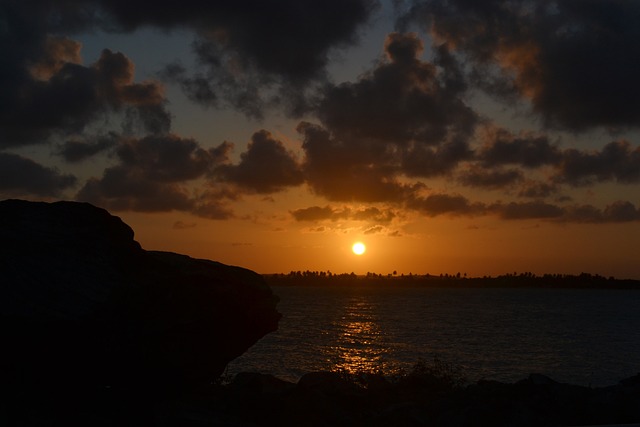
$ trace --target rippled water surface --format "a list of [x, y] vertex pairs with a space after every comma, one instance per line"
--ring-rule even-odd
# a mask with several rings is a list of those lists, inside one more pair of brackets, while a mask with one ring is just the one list
[[378, 288], [348, 287], [273, 287], [274, 291], [281, 299], [278, 308], [283, 315], [278, 331], [268, 335], [228, 366], [228, 373], [254, 370], [294, 381], [308, 371], [340, 369], [350, 371], [378, 369], [391, 373], [398, 369], [409, 369], [416, 361], [437, 359], [460, 366], [472, 382], [481, 378], [515, 382], [533, 372], [543, 373], [557, 380], [582, 385], [609, 385], [640, 372], [640, 291], [616, 290], [484, 289]]

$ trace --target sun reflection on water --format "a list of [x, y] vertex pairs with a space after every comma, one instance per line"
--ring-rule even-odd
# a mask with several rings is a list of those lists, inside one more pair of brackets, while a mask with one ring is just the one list
[[344, 311], [342, 316], [334, 322], [333, 326], [337, 337], [335, 344], [328, 349], [329, 361], [332, 365], [332, 370], [352, 373], [377, 371], [385, 369], [385, 355], [389, 352], [384, 340], [384, 334], [381, 329], [378, 317], [378, 307], [369, 299], [362, 296], [353, 296], [344, 306]]

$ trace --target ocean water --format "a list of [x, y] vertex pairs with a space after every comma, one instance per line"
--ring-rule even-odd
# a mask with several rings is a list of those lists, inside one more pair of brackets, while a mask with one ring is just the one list
[[531, 373], [542, 373], [558, 381], [587, 386], [607, 386], [640, 372], [640, 291], [626, 290], [542, 289], [474, 289], [343, 287], [272, 287], [281, 300], [277, 308], [283, 315], [278, 331], [266, 336], [239, 358], [229, 364], [227, 371], [230, 375], [243, 371], [269, 373], [286, 380], [297, 381], [304, 373], [320, 370], [381, 370], [387, 374], [409, 369], [418, 361], [430, 362], [436, 359], [460, 368], [469, 381], [488, 379], [511, 382], [525, 378]]

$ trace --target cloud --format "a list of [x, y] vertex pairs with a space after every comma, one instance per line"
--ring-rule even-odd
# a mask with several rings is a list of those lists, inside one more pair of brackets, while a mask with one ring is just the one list
[[563, 216], [563, 210], [561, 207], [541, 201], [533, 201], [531, 202], [512, 202], [504, 204], [502, 203], [495, 203], [489, 206], [488, 210], [503, 219], [510, 220], [541, 219], [559, 218]]
[[[507, 165], [513, 165], [530, 170], [548, 167], [551, 172], [547, 183], [529, 180], [519, 194], [524, 197], [546, 197], [556, 192], [559, 184], [568, 184], [573, 186], [590, 185], [600, 182], [613, 181], [624, 184], [640, 184], [640, 147], [633, 147], [627, 140], [619, 140], [608, 143], [600, 150], [562, 149], [550, 142], [547, 136], [538, 134], [522, 133], [515, 135], [506, 130], [493, 126], [488, 126], [480, 136], [481, 146], [476, 150], [474, 160], [480, 163], [471, 167], [471, 171], [479, 171], [479, 165], [483, 167], [483, 175], [463, 171], [460, 181], [465, 185], [479, 186], [489, 178], [508, 180], [509, 174], [502, 174], [500, 167]], [[511, 169], [514, 183], [517, 179], [518, 169]]]
[[539, 200], [528, 202], [498, 202], [487, 204], [480, 202], [472, 202], [462, 195], [454, 194], [436, 193], [426, 197], [414, 198], [407, 203], [407, 208], [415, 210], [429, 217], [433, 217], [441, 215], [474, 217], [491, 215], [496, 216], [504, 220], [541, 220], [558, 223], [619, 223], [640, 221], [640, 208], [636, 208], [630, 201], [616, 201], [602, 209], [589, 205], [571, 205], [563, 206], [552, 204]]
[[149, 136], [142, 138], [123, 138], [115, 151], [120, 163], [105, 170], [101, 178], [90, 178], [77, 195], [78, 200], [91, 202], [108, 209], [119, 210], [148, 211], [146, 212], [176, 210], [193, 212], [199, 215], [214, 218], [229, 217], [230, 213], [220, 201], [229, 198], [227, 194], [206, 192], [196, 199], [186, 187], [187, 182], [205, 177], [217, 163], [226, 160], [225, 154], [226, 146], [205, 150], [194, 140], [183, 138], [170, 134], [164, 135]]
[[486, 169], [477, 166], [473, 166], [465, 170], [458, 175], [458, 181], [465, 186], [492, 189], [502, 189], [513, 185], [523, 180], [524, 178], [522, 171], [515, 169], [509, 169], [505, 170], [501, 169], [494, 170]]
[[637, 127], [640, 123], [640, 105], [636, 101], [640, 96], [640, 85], [633, 70], [640, 61], [640, 52], [636, 47], [640, 42], [640, 30], [637, 25], [640, 15], [640, 4], [632, 1], [603, 2], [599, 1], [564, 1], [560, 2], [520, 0], [506, 2], [488, 1], [479, 3], [462, 0], [447, 1], [415, 0], [400, 23], [418, 22], [429, 30], [438, 43], [444, 42], [465, 56], [478, 84], [493, 95], [507, 98], [515, 94], [530, 101], [535, 112], [540, 115], [548, 126], [582, 130], [598, 126], [613, 127]]
[[600, 181], [614, 181], [627, 184], [635, 184], [640, 183], [640, 147], [633, 148], [628, 141], [621, 140], [608, 143], [601, 151], [594, 151], [590, 152], [573, 149], [568, 149], [563, 152], [562, 160], [554, 177], [556, 182], [578, 185], [590, 184], [593, 180]]
[[397, 213], [393, 210], [389, 209], [381, 210], [375, 207], [369, 207], [367, 208], [363, 208], [351, 211], [351, 218], [355, 220], [366, 221], [374, 221], [380, 223], [390, 223], [393, 219], [397, 217]]
[[[363, 24], [377, 6], [377, 2], [365, 0], [311, 0], [303, 2], [288, 0], [267, 3], [256, 0], [244, 0], [233, 3], [215, 2], [202, 2], [198, 0], [187, 0], [182, 2], [178, 11], [172, 1], [156, 1], [151, 8], [145, 1], [131, 1], [118, 0], [99, 3], [110, 14], [114, 22], [127, 31], [148, 25], [164, 28], [189, 27], [198, 31], [199, 43], [210, 45], [229, 55], [234, 54], [250, 64], [237, 64], [241, 66], [251, 65], [265, 73], [278, 75], [291, 80], [305, 80], [315, 77], [327, 63], [330, 50], [334, 47], [354, 43], [358, 26]], [[222, 58], [202, 56], [201, 62], [218, 62]], [[296, 52], [295, 61], [291, 56], [292, 52]]]
[[378, 202], [382, 201], [403, 202], [422, 185], [401, 183], [400, 177], [433, 177], [450, 173], [461, 162], [472, 157], [469, 142], [479, 118], [459, 97], [463, 85], [457, 83], [458, 71], [457, 64], [444, 48], [432, 63], [419, 60], [423, 42], [414, 34], [391, 33], [385, 43], [386, 56], [355, 82], [329, 86], [324, 90], [316, 111], [323, 125], [302, 122], [297, 128], [303, 137], [303, 149], [306, 155], [304, 169], [308, 184], [315, 192], [332, 200]]
[[69, 140], [59, 146], [56, 154], [60, 155], [66, 162], [73, 163], [80, 162], [97, 154], [115, 148], [118, 142], [118, 135], [111, 133], [104, 136], [100, 136], [90, 141], [79, 139]]
[[470, 202], [466, 197], [455, 194], [433, 194], [423, 198], [416, 198], [408, 203], [407, 207], [418, 211], [430, 217], [442, 215], [475, 217], [489, 215], [493, 215], [505, 220], [527, 220], [536, 219], [560, 223], [618, 223], [640, 221], [640, 210], [628, 201], [617, 201], [601, 209], [595, 207], [591, 205], [575, 205], [561, 206], [538, 200], [529, 202], [513, 202], [505, 203], [499, 202], [488, 204], [477, 202]]
[[[114, 113], [124, 114], [126, 119], [122, 126], [124, 130], [160, 133], [169, 131], [171, 119], [165, 108], [164, 90], [161, 84], [152, 81], [134, 82], [134, 65], [125, 55], [105, 49], [96, 63], [86, 67], [79, 63], [79, 43], [67, 38], [52, 37], [42, 33], [42, 29], [21, 20], [8, 24], [8, 29], [0, 35], [0, 47], [5, 47], [7, 54], [0, 66], [0, 92], [4, 93], [0, 100], [0, 147], [6, 147], [47, 142], [53, 137], [64, 138], [85, 133], [90, 125]], [[11, 44], [12, 37], [23, 32], [15, 27], [21, 22], [36, 32], [20, 42], [22, 49]]]
[[385, 44], [386, 60], [362, 77], [355, 83], [344, 83], [327, 89], [318, 109], [318, 114], [323, 124], [341, 136], [378, 139], [382, 141], [397, 141], [401, 142], [418, 141], [424, 143], [437, 144], [447, 133], [444, 109], [438, 108], [438, 93], [440, 89], [436, 78], [437, 70], [435, 65], [418, 60], [423, 49], [422, 42], [415, 34], [404, 35], [393, 33], [388, 36]]
[[418, 211], [430, 217], [442, 215], [457, 216], [469, 216], [482, 215], [485, 210], [485, 206], [481, 203], [472, 203], [464, 196], [457, 194], [452, 195], [446, 194], [432, 194], [425, 197], [416, 197], [408, 201], [407, 207]]
[[164, 212], [173, 210], [188, 211], [194, 209], [194, 203], [186, 188], [176, 183], [165, 183], [149, 179], [139, 170], [121, 165], [107, 168], [101, 178], [90, 178], [76, 196], [77, 200], [91, 203], [110, 210], [121, 211], [125, 210], [147, 212]]
[[229, 207], [229, 202], [236, 201], [238, 196], [235, 193], [224, 188], [218, 188], [212, 187], [195, 198], [191, 212], [195, 215], [214, 220], [224, 220], [236, 217], [235, 216], [233, 210]]
[[334, 51], [356, 43], [361, 29], [379, 5], [377, 0], [284, 0], [273, 2], [246, 0], [231, 2], [184, 0], [177, 8], [175, 2], [163, 0], [150, 3], [142, 0], [85, 0], [78, 2], [55, 0], [46, 2], [4, 2], [0, 7], [0, 16], [5, 17], [0, 43], [4, 63], [0, 75], [6, 83], [0, 89], [9, 89], [18, 84], [12, 93], [0, 90], [15, 102], [23, 91], [22, 86], [30, 86], [29, 77], [24, 72], [26, 65], [39, 77], [46, 77], [61, 71], [68, 62], [79, 64], [77, 45], [65, 36], [90, 31], [101, 30], [112, 33], [131, 33], [138, 29], [152, 27], [166, 31], [186, 29], [194, 33], [193, 51], [197, 59], [198, 69], [192, 73], [177, 64], [168, 67], [164, 75], [181, 84], [191, 98], [206, 105], [230, 105], [252, 116], [261, 116], [263, 105], [276, 103], [286, 106], [290, 112], [302, 113], [306, 108], [307, 88], [326, 80], [326, 68]]
[[550, 196], [558, 191], [557, 187], [553, 184], [538, 181], [528, 180], [522, 186], [518, 194], [519, 197], [536, 198], [545, 198]]
[[616, 201], [601, 210], [591, 205], [577, 205], [568, 207], [565, 211], [565, 215], [560, 221], [582, 223], [622, 223], [636, 221], [640, 221], [640, 209], [636, 208], [630, 201]]
[[499, 128], [495, 126], [487, 126], [482, 137], [483, 143], [476, 155], [478, 159], [485, 165], [490, 166], [504, 165], [508, 164], [515, 165], [519, 165], [528, 168], [535, 168], [546, 165], [557, 164], [561, 159], [561, 152], [559, 148], [551, 144], [547, 136], [528, 132], [522, 132], [518, 135], [515, 135], [505, 129]]
[[454, 139], [454, 140], [444, 143], [438, 148], [427, 147], [423, 145], [415, 145], [403, 153], [402, 164], [402, 170], [407, 176], [414, 177], [435, 177], [447, 174], [455, 169], [459, 163], [472, 157], [472, 152], [466, 139]]
[[569, 207], [565, 210], [565, 214], [562, 219], [567, 222], [586, 223], [598, 223], [603, 221], [603, 215], [601, 210], [597, 208], [592, 205], [577, 205]]
[[124, 138], [115, 152], [125, 168], [137, 170], [141, 176], [147, 179], [163, 182], [176, 182], [195, 179], [202, 176], [211, 169], [215, 162], [220, 160], [214, 156], [215, 149], [208, 151], [200, 147], [198, 142], [192, 139], [180, 137], [174, 134], [149, 136], [138, 139], [132, 138]]
[[[413, 144], [420, 146], [438, 146], [457, 137], [465, 140], [472, 132], [477, 120], [476, 114], [458, 97], [459, 93], [446, 84], [449, 74], [444, 70], [439, 70], [436, 64], [419, 60], [423, 46], [416, 34], [391, 33], [387, 37], [385, 44], [386, 59], [382, 60], [375, 68], [361, 77], [354, 83], [345, 83], [327, 88], [319, 105], [317, 113], [323, 124], [342, 139], [369, 139], [373, 150], [377, 145], [390, 144], [406, 147]], [[381, 155], [387, 154], [380, 150]]]
[[328, 221], [349, 220], [382, 223], [390, 223], [393, 219], [397, 217], [397, 213], [390, 209], [383, 210], [373, 207], [354, 209], [346, 207], [342, 208], [312, 206], [312, 207], [298, 209], [290, 212], [293, 217], [298, 221], [306, 221], [313, 222]]
[[384, 227], [383, 227], [379, 225], [375, 225], [377, 226], [373, 226], [366, 229], [363, 233], [365, 235], [377, 234], [382, 232], [385, 230]]
[[291, 212], [292, 216], [298, 221], [311, 221], [313, 222], [318, 221], [335, 219], [336, 218], [334, 209], [328, 206], [324, 207], [314, 206], [312, 207], [304, 208], [296, 210]]
[[640, 221], [640, 209], [636, 209], [634, 205], [627, 201], [617, 201], [612, 204], [607, 206], [603, 211], [603, 216], [605, 221], [618, 222]]
[[350, 140], [344, 141], [332, 137], [329, 131], [320, 126], [304, 122], [298, 126], [298, 131], [303, 135], [303, 143], [302, 147], [306, 155], [303, 165], [306, 180], [314, 192], [331, 200], [340, 201], [360, 201], [367, 202], [400, 201], [404, 199], [408, 193], [414, 191], [412, 186], [402, 184], [395, 179], [398, 169], [394, 163], [378, 161], [369, 154], [365, 146], [361, 151], [359, 141]]
[[27, 158], [14, 154], [0, 152], [0, 193], [13, 196], [35, 195], [42, 196], [57, 196], [64, 190], [74, 186], [77, 180], [75, 176], [68, 174], [62, 174], [57, 170], [43, 166]]
[[630, 201], [618, 201], [606, 206], [603, 210], [590, 205], [579, 205], [559, 206], [539, 201], [534, 202], [501, 204], [499, 203], [489, 206], [489, 211], [500, 216], [501, 218], [511, 220], [536, 219], [543, 219], [563, 223], [619, 223], [636, 221], [640, 221], [640, 212]]
[[300, 166], [291, 152], [286, 149], [281, 141], [274, 138], [272, 134], [264, 129], [253, 134], [246, 151], [242, 153], [240, 162], [236, 165], [227, 164], [218, 166], [215, 171], [216, 177], [226, 182], [232, 183], [240, 187], [245, 191], [263, 194], [273, 193], [284, 189], [302, 184], [304, 177]]
[[191, 99], [206, 105], [218, 105], [225, 102], [250, 116], [260, 117], [264, 106], [276, 102], [285, 105], [290, 113], [301, 114], [306, 108], [305, 89], [316, 82], [324, 81], [329, 57], [335, 49], [354, 44], [358, 38], [358, 32], [378, 6], [377, 0], [325, 0], [264, 2], [255, 0], [246, 0], [233, 3], [187, 1], [181, 4], [181, 13], [176, 13], [174, 3], [162, 2], [137, 13], [129, 5], [105, 3], [115, 20], [129, 28], [150, 24], [168, 28], [185, 27], [194, 29], [198, 35], [193, 47], [201, 68], [190, 74], [181, 64], [173, 64], [166, 71], [165, 75], [180, 84]]
[[82, 47], [80, 43], [67, 37], [59, 37], [47, 35], [43, 43], [41, 56], [30, 62], [29, 67], [30, 74], [36, 79], [42, 81], [47, 81], [57, 74], [67, 63], [78, 64], [82, 63], [80, 52]]
[[[429, 29], [430, 50], [416, 34], [396, 32], [387, 35], [382, 55], [362, 75], [338, 85], [327, 78], [327, 67], [336, 50], [353, 45], [378, 6], [375, 0], [343, 0], [206, 2], [186, 0], [178, 6], [166, 0], [150, 3], [137, 0], [83, 0], [79, 2], [0, 2], [0, 139], [4, 192], [51, 196], [73, 187], [76, 178], [4, 150], [32, 143], [50, 147], [64, 162], [75, 163], [106, 153], [111, 165], [84, 183], [76, 197], [116, 210], [181, 211], [216, 219], [234, 217], [229, 205], [245, 194], [269, 195], [295, 187], [307, 188], [330, 203], [380, 203], [417, 210], [426, 216], [457, 215], [590, 223], [636, 221], [637, 208], [629, 202], [617, 202], [606, 207], [567, 205], [572, 199], [555, 197], [566, 187], [611, 182], [632, 185], [640, 183], [640, 148], [621, 138], [597, 150], [560, 147], [561, 139], [543, 133], [507, 131], [472, 109], [469, 101], [479, 88], [499, 100], [527, 102], [544, 126], [578, 131], [604, 126], [611, 132], [638, 126], [640, 85], [633, 71], [640, 58], [638, 49], [640, 6], [627, 2], [613, 2], [605, 8], [600, 2], [514, 0], [509, 2], [410, 0], [404, 23], [419, 22]], [[94, 63], [83, 64], [77, 35], [88, 31], [133, 32], [144, 27], [188, 31], [194, 38], [195, 66], [171, 63], [158, 76], [180, 85], [191, 99], [208, 107], [232, 107], [252, 117], [261, 117], [265, 107], [275, 106], [306, 119], [297, 126], [302, 146], [300, 155], [265, 129], [254, 133], [239, 161], [231, 161], [232, 143], [226, 142], [208, 150], [192, 139], [173, 134], [163, 84], [157, 80], [136, 81], [134, 63], [123, 53], [105, 49]], [[290, 212], [299, 221], [370, 221], [374, 226], [391, 223], [399, 212], [389, 209], [329, 207]], [[426, 193], [431, 178], [445, 179], [475, 190], [501, 190], [517, 201], [476, 202], [460, 194]]]

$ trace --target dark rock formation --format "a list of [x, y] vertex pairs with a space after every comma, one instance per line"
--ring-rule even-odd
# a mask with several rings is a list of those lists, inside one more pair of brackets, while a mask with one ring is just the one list
[[475, 427], [621, 425], [638, 426], [640, 421], [640, 381], [637, 376], [623, 381], [618, 385], [600, 388], [592, 388], [560, 383], [542, 375], [534, 374], [514, 384], [492, 381], [481, 381], [475, 384], [461, 385], [444, 376], [423, 371], [414, 371], [401, 378], [387, 378], [374, 374], [351, 376], [334, 372], [317, 372], [306, 374], [295, 385], [264, 374], [238, 374], [230, 384], [219, 388], [214, 398], [202, 404], [192, 399], [183, 407], [182, 413], [172, 412], [165, 417], [174, 420], [173, 425], [185, 425], [186, 417], [201, 414], [202, 423], [188, 425], [279, 426], [360, 426], [397, 427], [402, 426]]
[[106, 388], [110, 389], [159, 393], [191, 389], [210, 382], [221, 374], [229, 361], [240, 355], [264, 335], [276, 329], [280, 315], [275, 308], [277, 300], [260, 275], [245, 269], [171, 253], [146, 251], [133, 239], [134, 232], [117, 217], [89, 204], [70, 202], [47, 203], [8, 200], [0, 202], [0, 328], [2, 347], [0, 362], [2, 389], [12, 395], [46, 389], [58, 394], [61, 390], [79, 390], [83, 393]]

